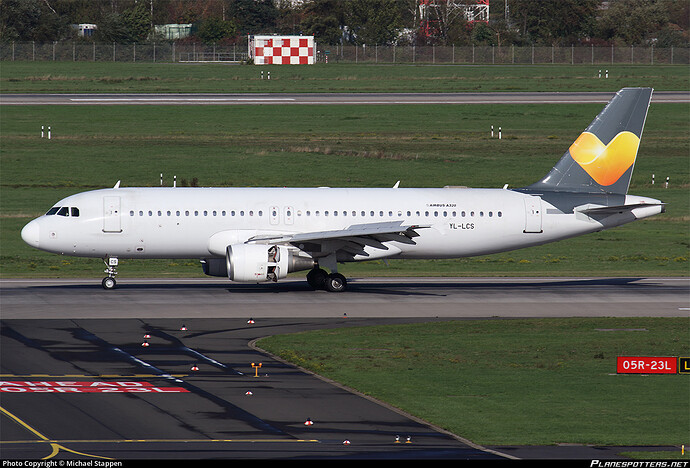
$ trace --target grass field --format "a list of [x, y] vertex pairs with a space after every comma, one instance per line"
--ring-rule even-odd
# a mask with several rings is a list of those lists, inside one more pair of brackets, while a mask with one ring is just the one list
[[[162, 172], [168, 186], [175, 174], [182, 186], [196, 178], [201, 186], [392, 186], [398, 179], [405, 187], [438, 187], [451, 184], [478, 187], [525, 186], [547, 172], [601, 108], [599, 104], [529, 105], [436, 106], [430, 105], [366, 106], [4, 106], [0, 111], [0, 255], [2, 276], [99, 276], [103, 270], [100, 260], [65, 258], [31, 249], [20, 240], [19, 230], [32, 217], [40, 215], [61, 198], [80, 191], [113, 186], [120, 179], [123, 186], [156, 186]], [[454, 260], [371, 262], [345, 265], [343, 272], [349, 276], [366, 275], [681, 275], [688, 275], [690, 201], [687, 195], [690, 182], [688, 110], [685, 104], [652, 104], [629, 192], [660, 199], [668, 203], [666, 214], [623, 227], [554, 244], [491, 256]], [[197, 260], [183, 261], [124, 261], [121, 276], [196, 276], [201, 274]], [[503, 140], [489, 138], [490, 125], [503, 127]], [[40, 138], [40, 125], [51, 126], [53, 139]], [[664, 189], [662, 181], [670, 175], [670, 188]], [[651, 174], [655, 173], [657, 184], [651, 186]]]
[[392, 326], [344, 328], [270, 337], [259, 341], [258, 346], [280, 357], [381, 400], [463, 437], [484, 445], [501, 444], [537, 445], [563, 443], [618, 445], [687, 445], [690, 425], [690, 406], [687, 375], [616, 375], [616, 356], [687, 356], [690, 352], [688, 318], [578, 318], [572, 319], [496, 320], [458, 321]]
[[[249, 92], [253, 93], [276, 92], [480, 92], [503, 91], [614, 91], [627, 86], [653, 87], [657, 90], [690, 90], [690, 78], [685, 65], [504, 65], [423, 65], [321, 64], [310, 66], [256, 66], [252, 65], [95, 62], [27, 62], [2, 62], [0, 73], [0, 92], [5, 93], [121, 93], [125, 92], [172, 93], [206, 92], [219, 93]], [[601, 69], [608, 69], [610, 78], [596, 78]], [[266, 78], [270, 72], [271, 80], [261, 79], [262, 70]]]

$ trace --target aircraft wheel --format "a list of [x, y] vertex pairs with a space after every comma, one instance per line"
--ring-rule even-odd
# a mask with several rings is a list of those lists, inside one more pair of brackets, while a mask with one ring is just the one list
[[107, 290], [111, 290], [115, 288], [116, 284], [116, 282], [114, 278], [110, 277], [107, 277], [102, 280], [102, 287]]
[[338, 273], [333, 273], [328, 276], [325, 283], [326, 289], [330, 292], [341, 292], [345, 290], [347, 286], [347, 282], [346, 278], [342, 275]]
[[310, 286], [315, 289], [324, 289], [325, 285], [328, 275], [325, 270], [319, 268], [311, 269], [307, 275], [307, 280]]

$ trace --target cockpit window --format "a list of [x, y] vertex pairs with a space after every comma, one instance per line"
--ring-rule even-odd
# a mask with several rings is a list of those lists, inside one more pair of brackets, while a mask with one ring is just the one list
[[57, 215], [64, 216], [69, 216], [69, 208], [67, 207], [62, 207], [57, 213]]
[[71, 207], [71, 216], [74, 217], [79, 217], [79, 209], [76, 207]]
[[48, 215], [55, 215], [58, 211], [61, 208], [59, 207], [53, 207], [45, 214]]

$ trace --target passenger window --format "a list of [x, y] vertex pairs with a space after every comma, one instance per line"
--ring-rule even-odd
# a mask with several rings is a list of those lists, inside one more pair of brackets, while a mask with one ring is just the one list
[[[79, 209], [76, 207], [71, 207], [71, 216], [74, 217], [79, 217]], [[133, 211], [132, 214], [133, 216]]]
[[132, 218], [135, 214], [135, 212], [134, 211], [130, 211], [130, 215]]
[[502, 213], [500, 210], [497, 214], [498, 217], [502, 217]]
[[143, 216], [143, 214], [144, 216], [143, 211], [139, 211], [139, 216]]
[[461, 217], [465, 217], [466, 216], [466, 212], [464, 211], [461, 212]]
[[59, 211], [60, 207], [53, 207], [45, 214], [48, 215], [54, 215]]
[[68, 207], [62, 207], [57, 213], [57, 215], [64, 216], [69, 216], [69, 211]]

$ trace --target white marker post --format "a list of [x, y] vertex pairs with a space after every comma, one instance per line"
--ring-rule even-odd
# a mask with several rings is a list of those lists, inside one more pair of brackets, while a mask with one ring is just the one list
[[498, 132], [498, 136], [499, 140], [502, 139], [502, 132], [501, 127], [499, 127]]
[[665, 188], [668, 188], [669, 182], [669, 177], [667, 176], [665, 184]]
[[494, 136], [494, 127], [492, 124], [491, 129], [491, 138], [495, 137]]
[[41, 138], [44, 138], [44, 127], [42, 124], [41, 129]]
[[652, 174], [652, 185], [654, 185], [655, 181], [655, 176], [656, 175]]
[[160, 173], [160, 185], [162, 188], [163, 184], [163, 175], [164, 174]]
[[51, 128], [52, 127], [48, 126], [48, 138], [50, 141], [51, 137]]
[[271, 79], [271, 75], [269, 70], [267, 73], [267, 79], [269, 80]]
[[605, 78], [608, 79], [608, 70], [606, 70], [605, 73]]
[[599, 70], [598, 74], [598, 78], [601, 78], [601, 70]]

